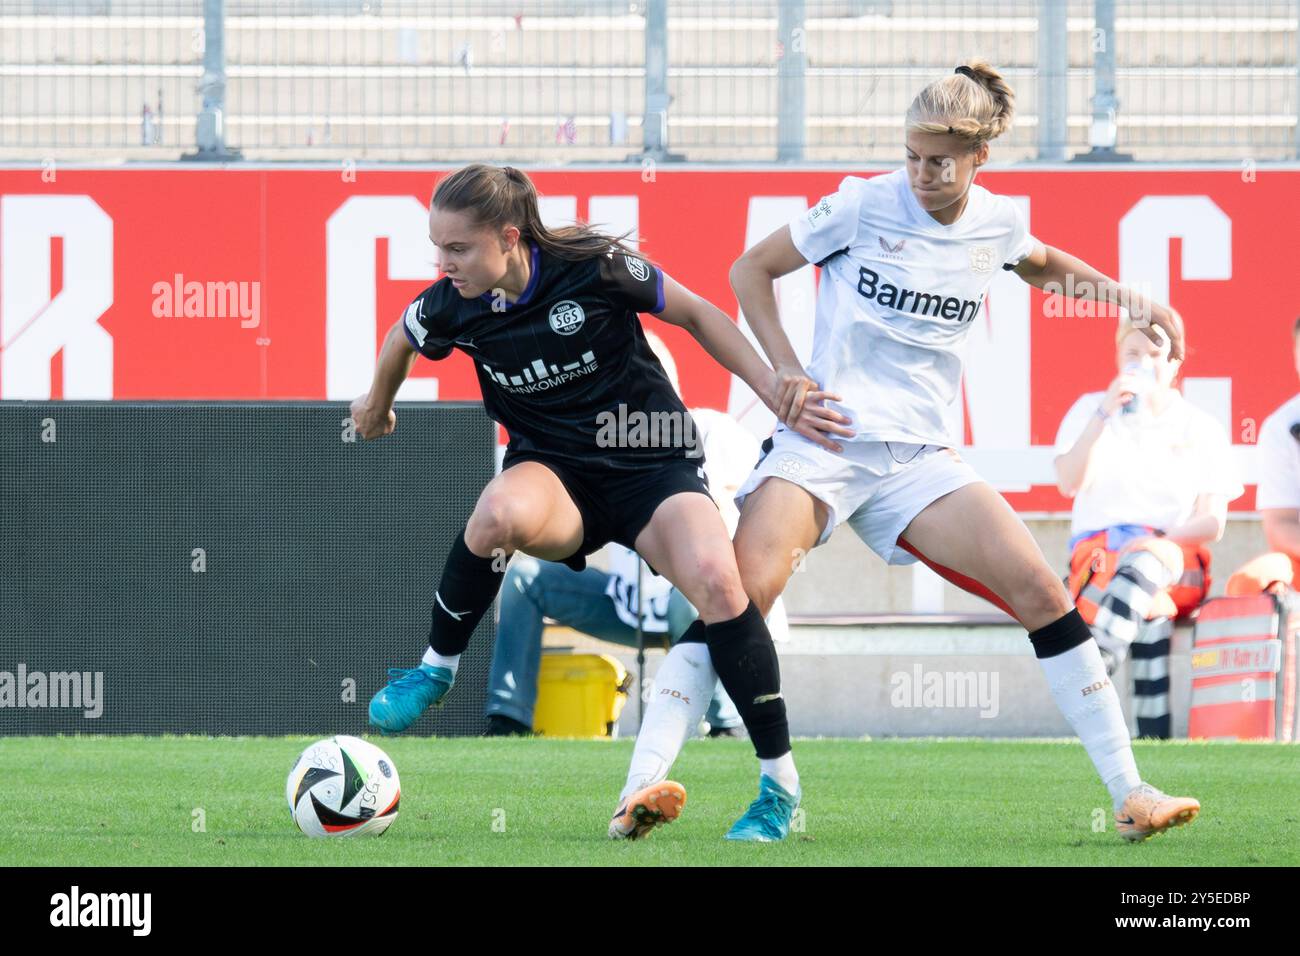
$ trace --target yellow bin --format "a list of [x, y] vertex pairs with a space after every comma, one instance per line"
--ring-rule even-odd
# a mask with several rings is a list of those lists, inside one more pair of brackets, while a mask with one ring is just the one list
[[617, 720], [627, 699], [632, 679], [618, 660], [606, 654], [587, 654], [545, 653], [541, 656], [537, 699], [534, 712], [534, 731], [547, 737], [616, 737]]

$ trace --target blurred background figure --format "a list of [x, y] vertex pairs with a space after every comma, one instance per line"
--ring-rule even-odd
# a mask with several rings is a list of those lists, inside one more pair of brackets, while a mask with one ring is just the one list
[[157, 142], [155, 118], [152, 110], [148, 103], [142, 105], [141, 120], [141, 145], [151, 145]]
[[[531, 734], [545, 618], [600, 640], [635, 648], [639, 592], [642, 626], [648, 646], [669, 649], [699, 615], [689, 601], [665, 579], [652, 573], [633, 550], [611, 543], [607, 572], [590, 567], [579, 573], [563, 564], [517, 554], [507, 571], [500, 597], [500, 616], [485, 708], [489, 736]], [[726, 413], [710, 409], [691, 409], [696, 438], [702, 450], [710, 490], [730, 533], [734, 534], [739, 515], [732, 498], [761, 455], [759, 441]], [[709, 736], [739, 736], [743, 731], [741, 717], [718, 681], [705, 717]], [[680, 387], [675, 362], [661, 339], [647, 329], [646, 337], [680, 395]], [[767, 622], [774, 640], [781, 641], [789, 635], [784, 606], [778, 601]]]
[[1073, 499], [1068, 587], [1081, 614], [1091, 626], [1111, 674], [1134, 648], [1135, 709], [1140, 736], [1169, 736], [1167, 659], [1173, 619], [1187, 614], [1204, 600], [1210, 587], [1210, 544], [1223, 537], [1228, 503], [1244, 491], [1233, 466], [1229, 438], [1219, 421], [1187, 402], [1174, 385], [1181, 363], [1169, 360], [1169, 343], [1157, 329], [1158, 345], [1124, 317], [1116, 330], [1116, 375], [1105, 392], [1088, 393], [1076, 401], [1063, 420], [1057, 435], [1055, 466], [1060, 492]]
[[[1300, 580], [1300, 393], [1283, 404], [1263, 422], [1258, 437], [1258, 482], [1255, 507], [1261, 514], [1266, 541], [1272, 552], [1250, 561], [1230, 578], [1227, 593], [1233, 595], [1245, 595], [1271, 589], [1279, 585], [1294, 587]], [[1300, 318], [1296, 318], [1292, 330], [1295, 367], [1300, 376]]]

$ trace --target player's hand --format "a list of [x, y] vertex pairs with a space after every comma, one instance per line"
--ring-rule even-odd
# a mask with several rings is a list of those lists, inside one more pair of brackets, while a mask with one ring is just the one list
[[1107, 416], [1114, 414], [1135, 398], [1135, 382], [1136, 378], [1131, 372], [1121, 372], [1111, 383], [1101, 402], [1101, 407]]
[[826, 406], [825, 401], [841, 401], [840, 397], [824, 391], [815, 389], [805, 393], [803, 405], [793, 425], [787, 423], [787, 427], [820, 446], [836, 453], [843, 453], [843, 446], [831, 436], [851, 437], [856, 433], [847, 426], [851, 420], [844, 415]]
[[349, 409], [358, 434], [364, 439], [378, 438], [393, 433], [396, 423], [396, 413], [391, 407], [385, 410], [377, 409], [371, 406], [368, 393], [353, 400]]
[[1135, 327], [1142, 332], [1155, 344], [1162, 344], [1154, 330], [1158, 327], [1163, 330], [1170, 343], [1169, 361], [1181, 361], [1184, 356], [1184, 324], [1181, 316], [1173, 307], [1151, 302], [1148, 306], [1148, 322], [1134, 322]]
[[809, 377], [799, 365], [777, 367], [775, 371], [775, 403], [773, 409], [778, 419], [789, 428], [794, 428], [809, 392], [821, 387]]

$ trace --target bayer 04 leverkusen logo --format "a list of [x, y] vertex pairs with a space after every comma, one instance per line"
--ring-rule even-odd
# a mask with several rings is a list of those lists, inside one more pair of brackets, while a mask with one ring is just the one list
[[554, 305], [550, 311], [548, 319], [551, 329], [561, 335], [572, 335], [581, 328], [585, 320], [585, 313], [579, 304], [571, 300], [564, 300]]
[[971, 271], [978, 273], [988, 273], [993, 270], [994, 260], [994, 247], [985, 245], [968, 247]]

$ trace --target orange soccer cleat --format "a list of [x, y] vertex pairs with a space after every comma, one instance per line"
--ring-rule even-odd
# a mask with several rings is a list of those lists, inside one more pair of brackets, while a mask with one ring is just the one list
[[637, 840], [647, 835], [657, 826], [671, 822], [679, 816], [686, 800], [686, 791], [682, 785], [673, 781], [667, 780], [641, 789], [622, 802], [610, 822], [608, 834], [611, 839]]
[[1193, 822], [1200, 810], [1199, 800], [1189, 797], [1172, 797], [1143, 782], [1128, 794], [1120, 811], [1115, 814], [1116, 829], [1122, 837], [1133, 842], [1141, 841], [1171, 828]]

